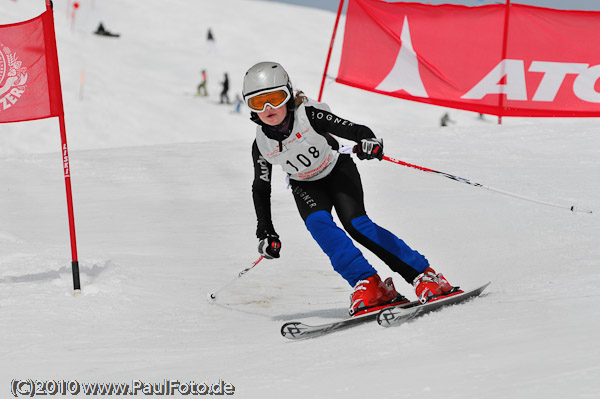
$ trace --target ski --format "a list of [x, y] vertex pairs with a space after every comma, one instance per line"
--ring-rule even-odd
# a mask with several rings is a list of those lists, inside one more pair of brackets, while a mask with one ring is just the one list
[[460, 303], [480, 295], [487, 287], [492, 282], [489, 282], [477, 288], [469, 291], [459, 292], [455, 294], [422, 304], [418, 302], [412, 302], [403, 306], [394, 306], [386, 308], [377, 313], [376, 317], [378, 324], [384, 327], [396, 326], [428, 313], [439, 309], [443, 307]]
[[398, 305], [390, 305], [379, 310], [375, 310], [368, 313], [320, 325], [309, 325], [299, 321], [293, 321], [284, 323], [281, 328], [281, 333], [283, 337], [293, 340], [306, 339], [311, 338], [346, 329], [373, 321], [377, 320], [378, 324], [386, 327], [403, 323], [414, 318], [438, 309], [442, 307], [462, 302], [481, 294], [491, 282], [468, 292], [460, 291], [428, 303], [422, 304], [418, 301], [414, 301]]
[[[325, 324], [312, 326], [298, 321], [286, 322], [281, 328], [281, 333], [283, 337], [294, 340], [311, 338], [329, 333], [346, 329], [355, 326], [364, 324], [376, 320], [377, 316], [381, 309], [371, 311], [371, 312]], [[393, 307], [400, 308], [406, 306], [415, 306], [420, 302], [414, 301], [398, 305], [389, 305], [389, 307]], [[383, 307], [385, 310], [387, 307]]]

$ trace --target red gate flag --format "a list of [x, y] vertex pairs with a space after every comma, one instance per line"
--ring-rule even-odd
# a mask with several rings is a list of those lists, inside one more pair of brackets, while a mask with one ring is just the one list
[[78, 294], [81, 288], [74, 219], [69, 158], [58, 61], [51, 0], [46, 0], [46, 11], [38, 17], [24, 22], [7, 25], [0, 25], [0, 122], [17, 122], [58, 116], [61, 138], [61, 152], [63, 163], [71, 246], [74, 293]]
[[529, 116], [600, 117], [600, 12], [557, 10], [509, 3], [472, 7], [453, 5], [429, 5], [413, 3], [389, 3], [377, 0], [349, 0], [344, 40], [337, 82], [386, 95], [443, 106], [502, 116]]
[[63, 115], [63, 109], [52, 11], [48, 10], [36, 18], [24, 22], [7, 25], [0, 25], [0, 122], [13, 122], [31, 120]]

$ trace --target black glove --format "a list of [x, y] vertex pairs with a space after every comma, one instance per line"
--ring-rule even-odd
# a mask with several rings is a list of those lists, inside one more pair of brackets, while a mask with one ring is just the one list
[[280, 258], [281, 242], [279, 237], [276, 233], [274, 234], [267, 234], [266, 238], [259, 239], [258, 252], [266, 259]]
[[369, 138], [367, 139], [362, 139], [358, 144], [353, 147], [353, 152], [355, 152], [360, 160], [364, 160], [377, 159], [381, 161], [383, 156], [383, 139], [377, 138]]

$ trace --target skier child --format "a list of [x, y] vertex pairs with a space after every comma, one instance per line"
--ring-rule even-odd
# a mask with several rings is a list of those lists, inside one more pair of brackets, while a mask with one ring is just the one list
[[[391, 278], [382, 281], [377, 272], [367, 261], [348, 235], [371, 251], [415, 288], [417, 297], [423, 302], [442, 296], [453, 289], [446, 279], [431, 268], [426, 258], [393, 234], [373, 222], [366, 214], [361, 179], [355, 164], [350, 155], [338, 153], [339, 144], [333, 135], [356, 142], [354, 150], [360, 160], [383, 159], [383, 143], [368, 127], [350, 122], [331, 113], [328, 105], [308, 99], [300, 90], [294, 94], [288, 74], [280, 64], [272, 62], [261, 62], [251, 67], [244, 76], [243, 89], [244, 101], [251, 110], [251, 120], [258, 125], [252, 151], [254, 166], [254, 177], [252, 192], [257, 219], [258, 252], [267, 259], [280, 258], [281, 241], [272, 224], [270, 199], [272, 164], [280, 165], [287, 174], [298, 210], [312, 236], [329, 258], [334, 268], [353, 288], [349, 313], [353, 316], [375, 310], [385, 305], [404, 303], [408, 300], [396, 291]], [[346, 232], [336, 225], [331, 213], [333, 207]]]

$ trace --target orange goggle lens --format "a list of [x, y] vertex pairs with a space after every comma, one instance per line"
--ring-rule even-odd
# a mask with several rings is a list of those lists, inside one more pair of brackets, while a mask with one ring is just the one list
[[252, 110], [260, 112], [264, 111], [267, 104], [274, 108], [278, 108], [286, 103], [290, 96], [287, 91], [283, 90], [274, 91], [256, 95], [247, 99], [247, 104]]

